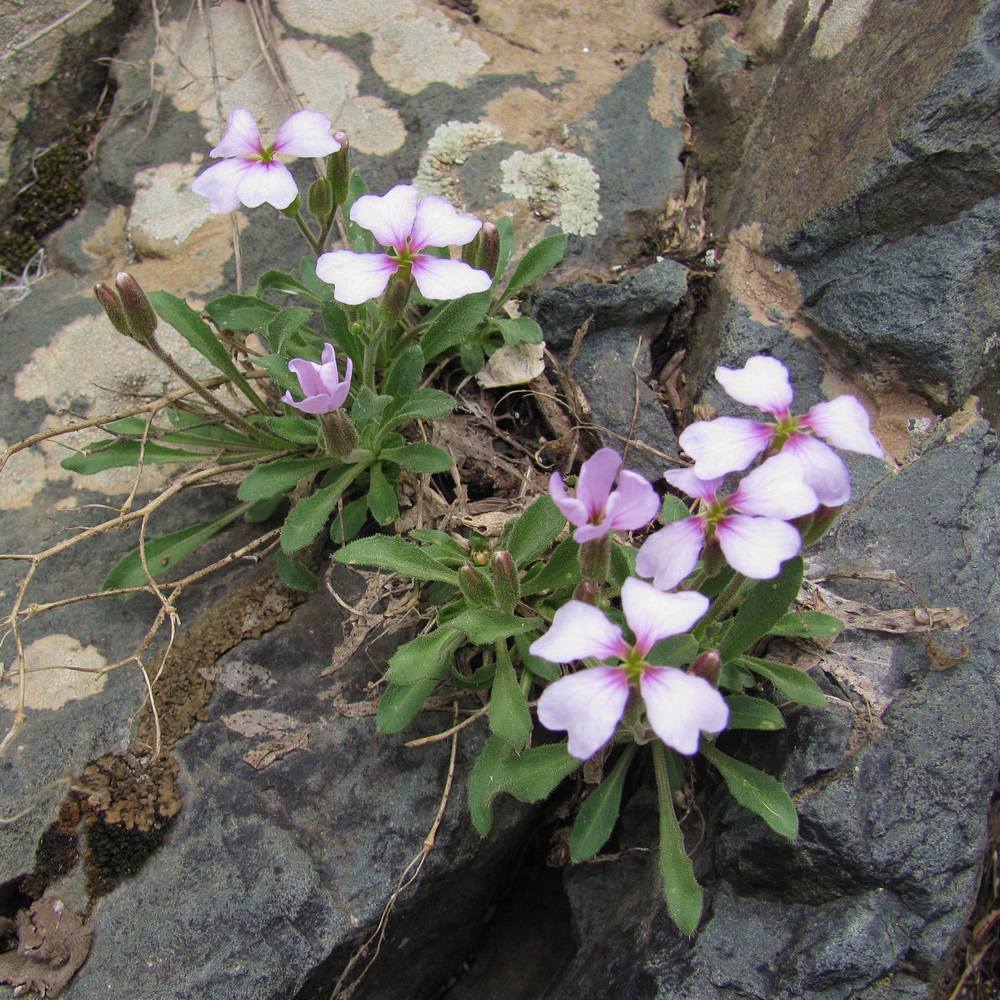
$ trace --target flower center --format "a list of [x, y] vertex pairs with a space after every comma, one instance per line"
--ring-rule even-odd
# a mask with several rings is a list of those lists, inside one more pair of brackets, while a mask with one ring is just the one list
[[802, 433], [799, 422], [799, 418], [794, 416], [788, 416], [776, 423], [774, 435], [772, 439], [772, 445], [777, 453], [792, 436], [797, 433]]
[[630, 681], [635, 681], [640, 678], [646, 665], [643, 656], [639, 654], [636, 648], [632, 646], [626, 658], [623, 660], [622, 667], [625, 671]]

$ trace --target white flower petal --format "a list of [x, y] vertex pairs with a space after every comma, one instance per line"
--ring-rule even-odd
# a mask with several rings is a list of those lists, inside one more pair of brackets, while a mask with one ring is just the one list
[[349, 251], [341, 250], [323, 254], [317, 260], [316, 273], [321, 280], [334, 285], [334, 298], [339, 302], [356, 305], [377, 297], [383, 293], [392, 275], [398, 267], [398, 260], [385, 254], [360, 254]]
[[630, 694], [626, 673], [618, 667], [596, 667], [582, 670], [564, 677], [549, 685], [541, 695], [537, 708], [539, 721], [547, 728], [554, 731], [567, 731], [569, 735], [568, 749], [570, 754], [582, 760], [587, 760], [612, 738], [625, 709]]
[[665, 593], [651, 585], [634, 577], [629, 577], [624, 583], [621, 593], [623, 611], [627, 622], [636, 638], [635, 648], [640, 656], [645, 656], [655, 643], [665, 638], [687, 632], [707, 612], [709, 605], [709, 599], [696, 592]]
[[464, 262], [450, 259], [441, 259], [422, 254], [412, 260], [412, 272], [415, 283], [423, 296], [428, 299], [437, 300], [456, 299], [468, 294], [486, 291], [492, 286], [492, 279], [486, 272], [474, 269]]
[[307, 109], [294, 113], [278, 129], [274, 145], [275, 151], [297, 157], [324, 157], [341, 149], [341, 144], [330, 134], [331, 122], [327, 116], [319, 112]]
[[794, 434], [784, 445], [781, 454], [793, 457], [800, 464], [804, 480], [816, 495], [820, 503], [828, 507], [838, 507], [847, 502], [851, 495], [850, 474], [845, 463], [830, 447], [812, 436], [803, 434]]
[[371, 232], [381, 245], [403, 251], [411, 235], [419, 196], [418, 190], [410, 185], [397, 185], [383, 196], [365, 195], [356, 200], [349, 213], [351, 221]]
[[636, 572], [641, 576], [653, 578], [653, 585], [660, 590], [670, 590], [682, 581], [694, 570], [705, 541], [705, 524], [701, 517], [688, 517], [670, 524], [648, 537], [639, 549], [636, 561]]
[[439, 247], [462, 246], [472, 241], [482, 226], [480, 219], [458, 211], [445, 199], [430, 194], [419, 198], [412, 228], [411, 245], [414, 252], [429, 246]]
[[607, 521], [614, 530], [636, 530], [646, 526], [657, 516], [661, 505], [660, 498], [651, 484], [641, 475], [629, 470], [623, 470], [619, 475], [617, 489], [612, 492], [605, 507]]
[[801, 538], [795, 527], [782, 520], [733, 514], [722, 518], [716, 528], [716, 537], [728, 564], [744, 576], [755, 579], [770, 579], [778, 575], [784, 561], [798, 554], [801, 548]]
[[770, 458], [743, 478], [735, 492], [729, 499], [729, 506], [742, 513], [786, 520], [804, 515], [815, 510], [819, 502], [814, 492], [805, 482], [802, 466], [791, 455], [781, 453]]
[[265, 202], [279, 209], [287, 208], [295, 199], [298, 193], [297, 185], [287, 167], [275, 160], [265, 162], [261, 161], [251, 162], [240, 180], [237, 192], [242, 203], [251, 208], [257, 207]]
[[729, 722], [729, 708], [719, 691], [704, 679], [670, 667], [646, 668], [640, 679], [640, 686], [649, 722], [657, 736], [668, 746], [682, 754], [691, 755], [697, 752], [701, 732], [720, 733]]
[[863, 406], [853, 395], [842, 395], [830, 401], [814, 405], [800, 422], [804, 426], [809, 427], [835, 447], [879, 458], [885, 456], [882, 447], [871, 431], [869, 415]]
[[601, 448], [582, 464], [577, 484], [576, 495], [588, 511], [590, 518], [595, 519], [603, 515], [617, 475], [622, 463], [622, 458], [613, 448]]
[[698, 499], [710, 504], [715, 502], [717, 493], [725, 478], [721, 476], [711, 479], [703, 479], [697, 476], [693, 469], [680, 468], [666, 471], [664, 477], [668, 483], [691, 497]]
[[215, 213], [226, 213], [236, 210], [240, 204], [238, 192], [239, 184], [244, 173], [254, 165], [251, 161], [231, 157], [211, 166], [199, 175], [192, 184], [192, 192], [209, 199], [209, 211]]
[[589, 513], [583, 502], [569, 495], [562, 480], [561, 476], [557, 471], [550, 476], [549, 493], [551, 498], [565, 518], [572, 524], [576, 526], [581, 526], [588, 523]]
[[212, 157], [259, 157], [263, 150], [260, 134], [253, 115], [247, 109], [235, 109], [229, 117], [227, 130], [218, 145], [209, 152]]
[[755, 421], [729, 417], [720, 417], [710, 421], [699, 421], [689, 425], [678, 438], [681, 448], [695, 460], [693, 471], [699, 479], [710, 480], [748, 467], [760, 453], [766, 449], [774, 433], [774, 426]]
[[740, 402], [776, 416], [780, 419], [787, 416], [793, 399], [793, 392], [789, 382], [788, 371], [779, 360], [766, 356], [755, 356], [750, 358], [742, 369], [731, 369], [721, 365], [716, 369], [715, 376], [730, 397]]
[[623, 639], [621, 629], [608, 620], [598, 608], [580, 601], [572, 600], [557, 610], [549, 630], [529, 647], [530, 653], [555, 663], [566, 663], [587, 658], [605, 659], [611, 657], [625, 658], [630, 650]]

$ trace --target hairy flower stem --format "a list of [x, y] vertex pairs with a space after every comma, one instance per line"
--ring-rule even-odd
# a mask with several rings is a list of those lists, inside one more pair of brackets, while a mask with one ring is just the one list
[[584, 578], [590, 579], [600, 584], [606, 582], [608, 578], [610, 565], [610, 533], [600, 538], [585, 542], [580, 548], [579, 558]]
[[734, 600], [740, 588], [747, 578], [743, 575], [735, 572], [733, 577], [713, 601], [709, 610], [699, 623], [697, 633], [703, 635], [707, 626], [720, 618], [731, 609]]
[[291, 212], [286, 210], [285, 214], [295, 222], [314, 254], [318, 257], [323, 251], [323, 244], [330, 228], [326, 227], [324, 231], [319, 238], [315, 237], [310, 228], [303, 218], [297, 202], [294, 203], [295, 211]]

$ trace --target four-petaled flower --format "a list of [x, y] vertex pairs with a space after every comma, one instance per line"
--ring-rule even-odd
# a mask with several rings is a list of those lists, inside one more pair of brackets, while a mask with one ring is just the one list
[[[643, 527], [655, 518], [660, 508], [660, 500], [650, 483], [643, 476], [629, 470], [619, 471], [623, 460], [613, 448], [602, 448], [582, 464], [578, 479], [575, 497], [569, 497], [559, 472], [552, 474], [549, 487], [550, 496], [566, 519], [576, 527], [572, 537], [580, 544], [605, 536], [612, 530], [635, 530]], [[617, 489], [612, 489], [617, 476]]]
[[264, 147], [254, 116], [245, 109], [237, 109], [230, 114], [227, 130], [221, 141], [210, 152], [211, 158], [223, 157], [222, 161], [211, 166], [197, 177], [192, 186], [193, 192], [208, 198], [210, 212], [221, 213], [234, 211], [240, 203], [252, 209], [266, 202], [279, 209], [285, 209], [294, 201], [298, 193], [297, 185], [287, 167], [274, 158], [278, 153], [294, 157], [323, 157], [339, 150], [342, 144], [330, 134], [331, 122], [327, 116], [313, 110], [302, 110], [289, 117], [278, 129], [273, 144]]
[[332, 344], [325, 343], [319, 364], [300, 358], [292, 359], [287, 366], [297, 377], [305, 398], [297, 402], [288, 390], [282, 397], [282, 401], [293, 407], [311, 414], [325, 414], [340, 408], [348, 397], [353, 371], [353, 361], [348, 357], [346, 362], [343, 381], [339, 377], [335, 351]]
[[798, 530], [785, 520], [813, 512], [819, 504], [815, 493], [803, 480], [802, 470], [791, 456], [780, 454], [769, 459], [742, 479], [735, 492], [721, 499], [718, 494], [724, 478], [700, 480], [690, 468], [668, 471], [665, 475], [667, 482], [702, 502], [702, 512], [669, 524], [645, 540], [637, 555], [636, 570], [641, 576], [654, 578], [654, 587], [668, 591], [691, 573], [706, 542], [712, 539], [717, 541], [728, 564], [745, 576], [757, 579], [771, 579], [779, 573], [782, 562], [796, 555], [802, 546]]
[[786, 367], [779, 360], [766, 356], [750, 357], [743, 369], [716, 368], [715, 376], [730, 397], [773, 416], [775, 424], [727, 416], [693, 423], [680, 435], [679, 444], [695, 460], [694, 473], [707, 480], [747, 468], [757, 456], [772, 446], [794, 456], [801, 466], [805, 480], [824, 506], [835, 507], [844, 504], [850, 497], [850, 478], [846, 466], [833, 450], [813, 435], [824, 438], [837, 448], [883, 458], [883, 450], [871, 431], [868, 414], [856, 397], [845, 395], [814, 405], [803, 416], [793, 416], [790, 411], [793, 395]]
[[334, 297], [345, 304], [359, 304], [382, 294], [393, 274], [401, 268], [409, 269], [420, 292], [427, 299], [446, 300], [488, 290], [493, 280], [486, 272], [474, 269], [464, 262], [420, 253], [427, 247], [461, 246], [471, 242], [482, 226], [481, 220], [457, 211], [447, 200], [431, 195], [421, 196], [417, 188], [409, 185], [397, 185], [383, 196], [366, 195], [357, 199], [349, 213], [351, 221], [371, 232], [379, 243], [391, 249], [392, 253], [358, 253], [340, 250], [320, 255], [315, 271], [322, 280], [334, 285]]
[[632, 682], [637, 680], [650, 726], [663, 743], [688, 756], [697, 751], [701, 732], [718, 733], [726, 727], [730, 711], [721, 694], [706, 680], [674, 667], [651, 666], [644, 659], [659, 640], [688, 631], [708, 609], [708, 598], [693, 592], [666, 594], [637, 579], [629, 577], [621, 590], [622, 608], [635, 642], [625, 641], [621, 628], [608, 620], [600, 609], [573, 599], [558, 610], [548, 631], [529, 647], [532, 654], [560, 664], [587, 658], [620, 660], [617, 665], [589, 667], [564, 676], [546, 688], [538, 703], [538, 719], [549, 729], [569, 732], [568, 753], [580, 759], [588, 759], [611, 739], [628, 703]]

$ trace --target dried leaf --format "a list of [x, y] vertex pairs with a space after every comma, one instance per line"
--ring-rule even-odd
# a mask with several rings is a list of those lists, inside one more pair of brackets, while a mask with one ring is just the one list
[[807, 581], [802, 589], [808, 598], [809, 607], [841, 618], [849, 628], [896, 634], [906, 634], [937, 631], [943, 629], [958, 630], [964, 628], [971, 619], [961, 607], [915, 607], [881, 610], [842, 597], [827, 589]]
[[91, 944], [92, 930], [76, 914], [66, 908], [60, 899], [44, 898], [33, 903], [30, 910], [20, 910], [16, 916], [17, 949], [0, 954], [0, 982], [14, 986], [17, 995], [27, 989], [35, 990], [41, 997], [55, 997], [61, 994], [88, 956]]
[[220, 721], [229, 729], [245, 737], [252, 737], [286, 735], [301, 725], [299, 720], [284, 714], [261, 709], [252, 709], [238, 712], [222, 717]]
[[243, 760], [252, 767], [258, 770], [262, 770], [296, 750], [308, 750], [309, 727], [304, 727], [260, 745], [244, 754]]
[[521, 343], [502, 346], [493, 353], [487, 363], [476, 376], [477, 381], [483, 388], [495, 388], [505, 386], [526, 384], [544, 372], [544, 344]]

